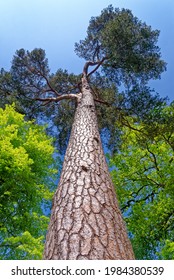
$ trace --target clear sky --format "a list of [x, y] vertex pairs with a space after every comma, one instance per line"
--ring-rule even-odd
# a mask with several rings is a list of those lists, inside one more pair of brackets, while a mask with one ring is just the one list
[[99, 15], [102, 9], [111, 4], [115, 7], [124, 8], [128, 8], [132, 10], [133, 14], [143, 21], [152, 26], [153, 29], [159, 29], [161, 32], [159, 42], [163, 59], [168, 63], [167, 72], [163, 74], [161, 80], [150, 83], [161, 96], [169, 96], [171, 101], [174, 100], [174, 95], [173, 91], [174, 85], [174, 0], [83, 0], [0, 0], [0, 67], [9, 70], [11, 60], [17, 49], [23, 48], [29, 50], [36, 48], [41, 48], [45, 49], [48, 58], [51, 71], [54, 72], [59, 68], [66, 69], [70, 72], [81, 73], [83, 65], [83, 61], [74, 54], [74, 43], [85, 37], [88, 24], [91, 17]]

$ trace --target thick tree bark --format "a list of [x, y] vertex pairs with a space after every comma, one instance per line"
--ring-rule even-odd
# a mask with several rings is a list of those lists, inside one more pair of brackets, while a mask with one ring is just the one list
[[60, 181], [57, 190], [55, 194], [52, 208], [51, 219], [46, 239], [44, 259], [73, 260], [87, 259], [89, 260], [100, 259], [104, 260], [109, 259], [134, 259], [134, 255], [118, 205], [113, 185], [110, 176], [103, 151], [100, 137], [98, 127], [93, 96], [85, 76], [82, 80], [82, 94], [79, 98], [71, 134], [64, 161]]

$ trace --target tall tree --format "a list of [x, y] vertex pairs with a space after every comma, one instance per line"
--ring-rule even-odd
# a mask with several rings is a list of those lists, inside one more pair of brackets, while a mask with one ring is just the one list
[[[68, 146], [66, 152], [59, 184], [54, 197], [50, 225], [47, 235], [44, 255], [45, 259], [133, 259], [134, 255], [132, 250], [118, 205], [113, 185], [108, 170], [103, 151], [97, 123], [95, 104], [99, 104], [100, 107], [98, 111], [101, 118], [101, 127], [106, 128], [109, 123], [109, 134], [112, 130], [112, 121], [107, 122], [106, 118], [111, 119], [111, 112], [116, 119], [129, 112], [133, 114], [137, 113], [133, 97], [128, 103], [126, 99], [135, 93], [141, 101], [141, 96], [148, 96], [144, 101], [154, 100], [146, 84], [150, 78], [159, 78], [161, 73], [165, 68], [165, 64], [160, 58], [160, 51], [156, 44], [159, 32], [155, 31], [132, 15], [131, 11], [115, 9], [110, 6], [101, 12], [100, 16], [91, 19], [87, 32], [87, 37], [75, 46], [76, 53], [87, 60], [84, 66], [82, 76], [69, 75], [66, 71], [59, 70], [55, 75], [50, 75], [44, 52], [39, 49], [29, 52], [19, 50], [13, 60], [11, 71], [11, 75], [17, 90], [24, 101], [22, 105], [25, 110], [34, 111], [36, 106], [47, 105], [50, 111], [58, 121], [61, 116], [60, 111], [63, 115], [69, 108], [71, 118], [75, 109], [75, 114]], [[124, 94], [119, 94], [118, 85], [124, 87]], [[148, 109], [147, 103], [140, 102], [143, 109]], [[31, 106], [25, 107], [25, 100], [30, 101]], [[65, 118], [60, 126], [65, 126]], [[56, 105], [61, 101], [62, 107]], [[38, 102], [33, 104], [33, 99]], [[68, 106], [64, 104], [68, 100]]]

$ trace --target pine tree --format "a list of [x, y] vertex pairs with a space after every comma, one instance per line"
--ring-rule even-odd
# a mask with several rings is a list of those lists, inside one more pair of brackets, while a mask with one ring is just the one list
[[[108, 132], [112, 132], [112, 126], [113, 118], [121, 117], [124, 112], [132, 114], [139, 113], [146, 109], [148, 111], [149, 100], [156, 101], [149, 92], [147, 85], [148, 80], [160, 78], [160, 73], [165, 70], [165, 64], [160, 58], [160, 48], [156, 45], [159, 34], [158, 30], [153, 31], [150, 27], [133, 16], [130, 10], [119, 10], [110, 6], [101, 12], [101, 15], [90, 20], [86, 38], [75, 45], [75, 50], [78, 55], [86, 60], [81, 77], [58, 70], [55, 75], [50, 75], [48, 66], [44, 51], [38, 48], [31, 52], [19, 50], [14, 58], [12, 63], [11, 74], [17, 90], [20, 94], [18, 99], [23, 99], [21, 106], [24, 110], [28, 110], [33, 113], [38, 105], [43, 104], [48, 108], [50, 116], [59, 123], [59, 127], [66, 127], [71, 121], [75, 109], [75, 113], [72, 128], [65, 156], [59, 184], [54, 197], [49, 228], [46, 239], [44, 259], [134, 259], [134, 255], [118, 205], [116, 196], [108, 170], [101, 142], [96, 114], [96, 104], [100, 104], [99, 114], [101, 118], [101, 122]], [[119, 94], [117, 89], [120, 85], [125, 88], [124, 94]], [[132, 107], [139, 100], [139, 105], [137, 113], [136, 106]], [[63, 113], [66, 118], [60, 123]], [[147, 97], [141, 101], [142, 95]], [[106, 107], [110, 105], [111, 110]]]

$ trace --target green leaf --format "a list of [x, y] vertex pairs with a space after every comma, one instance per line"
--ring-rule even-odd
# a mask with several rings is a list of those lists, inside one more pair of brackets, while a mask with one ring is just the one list
[[44, 210], [51, 202], [53, 194], [53, 185], [57, 168], [53, 155], [54, 151], [52, 139], [46, 135], [45, 128], [37, 125], [32, 121], [25, 121], [24, 116], [16, 112], [14, 106], [6, 106], [6, 110], [0, 109], [0, 210], [1, 224], [0, 237], [2, 244], [0, 248], [0, 259], [38, 259], [42, 257], [44, 236], [48, 225], [49, 219], [44, 214]]

